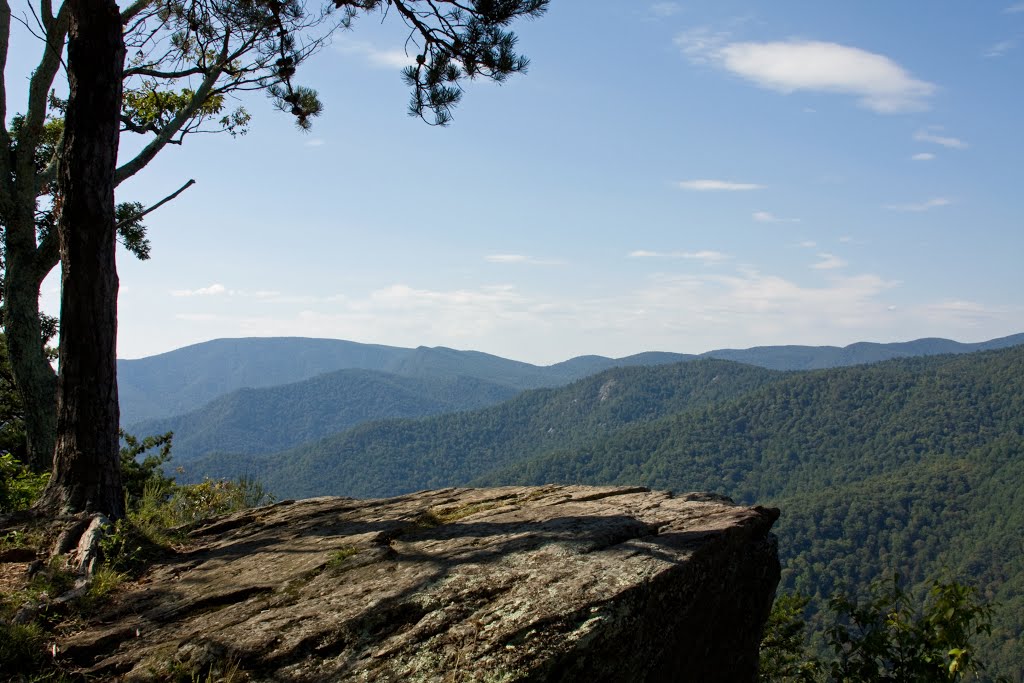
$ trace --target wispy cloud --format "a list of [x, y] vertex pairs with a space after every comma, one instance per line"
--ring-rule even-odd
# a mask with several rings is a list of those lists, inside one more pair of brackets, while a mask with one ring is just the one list
[[758, 222], [773, 223], [795, 223], [800, 222], [800, 218], [784, 218], [778, 217], [771, 213], [766, 211], [757, 211], [752, 214], [753, 219]]
[[674, 43], [690, 61], [700, 64], [712, 63], [718, 60], [721, 51], [729, 42], [731, 36], [728, 32], [714, 31], [706, 27], [698, 27], [678, 34], [674, 39]]
[[679, 254], [680, 258], [699, 260], [707, 264], [718, 263], [730, 259], [730, 255], [721, 252], [708, 250], [693, 252], [684, 252]]
[[361, 57], [371, 65], [376, 67], [398, 69], [415, 64], [415, 55], [407, 55], [403, 50], [395, 49], [382, 50], [370, 43], [363, 41], [347, 40], [343, 38], [335, 43], [335, 49], [342, 54]]
[[547, 358], [550, 363], [587, 351], [621, 356], [647, 349], [704, 350], [737, 344], [737, 340], [754, 340], [758, 343], [826, 343], [853, 335], [857, 339], [876, 329], [885, 303], [878, 298], [894, 284], [873, 275], [845, 277], [831, 272], [818, 287], [808, 287], [778, 276], [743, 270], [732, 274], [713, 271], [671, 275], [655, 274], [621, 290], [579, 299], [566, 293], [546, 294], [503, 285], [448, 289], [395, 283], [325, 309], [313, 308], [271, 316], [257, 316], [233, 310], [215, 317], [204, 316], [203, 336], [278, 336], [287, 335], [374, 340], [401, 346], [436, 345], [482, 349], [512, 358]]
[[765, 187], [759, 184], [710, 179], [698, 179], [694, 180], [679, 181], [678, 186], [682, 189], [692, 191], [746, 191], [762, 189]]
[[537, 258], [521, 254], [491, 254], [485, 256], [484, 260], [491, 263], [512, 264], [544, 265], [548, 266], [555, 265], [564, 265], [564, 261], [556, 259], [547, 259]]
[[[751, 267], [700, 269], [679, 273], [656, 273], [577, 297], [569, 288], [553, 292], [510, 285], [477, 285], [450, 289], [400, 282], [355, 294], [331, 304], [248, 309], [227, 298], [221, 310], [178, 313], [180, 344], [221, 336], [304, 336], [362, 340], [401, 346], [436, 345], [479, 349], [507, 357], [550, 362], [589, 352], [618, 356], [654, 349], [695, 352], [728, 346], [796, 343], [817, 344], [849, 342], [870, 338], [907, 338], [964, 334], [985, 339], [1020, 329], [1024, 308], [998, 307], [966, 299], [902, 301], [897, 309], [890, 293], [902, 283], [871, 273], [850, 274], [847, 268], [820, 268], [813, 284]], [[817, 250], [821, 264], [827, 261], [825, 250]], [[296, 300], [319, 298], [293, 293]]]
[[303, 295], [286, 294], [276, 290], [257, 290], [229, 289], [219, 282], [209, 286], [191, 290], [183, 289], [173, 290], [169, 293], [175, 297], [206, 297], [210, 298], [225, 297], [231, 297], [233, 306], [243, 300], [254, 300], [262, 304], [298, 304], [335, 303], [346, 300], [345, 295], [337, 294]]
[[678, 35], [674, 43], [694, 62], [714, 64], [762, 87], [786, 94], [801, 91], [847, 94], [857, 97], [860, 105], [873, 111], [887, 114], [928, 109], [928, 99], [938, 90], [934, 84], [915, 78], [904, 68], [886, 56], [857, 48], [829, 42], [796, 40], [769, 42], [728, 42], [728, 34], [712, 32], [706, 29], [699, 29]]
[[983, 54], [984, 57], [989, 58], [997, 58], [1004, 55], [1016, 47], [1016, 40], [1005, 40], [994, 44], [987, 49]]
[[804, 241], [800, 242], [796, 245], [802, 248], [817, 248], [817, 242], [809, 240]]
[[174, 315], [174, 319], [190, 322], [210, 322], [219, 320], [220, 316], [210, 313], [179, 313]]
[[650, 5], [650, 13], [655, 16], [663, 18], [675, 15], [682, 11], [682, 7], [680, 3], [676, 2], [658, 2]]
[[171, 295], [177, 297], [210, 296], [216, 296], [230, 294], [230, 291], [223, 285], [219, 283], [215, 283], [211, 285], [192, 290], [183, 289], [171, 291]]
[[711, 265], [723, 262], [732, 258], [730, 255], [722, 252], [710, 250], [691, 251], [680, 251], [660, 252], [645, 250], [636, 250], [629, 253], [629, 258], [659, 258], [678, 259], [699, 260], [703, 262], [707, 265]]
[[911, 159], [915, 161], [928, 161], [936, 159], [936, 155], [932, 153], [917, 153], [913, 155], [912, 154]]
[[312, 138], [302, 143], [307, 147], [319, 147], [324, 145], [327, 143], [321, 138]]
[[485, 256], [486, 261], [494, 263], [523, 263], [527, 261], [527, 257], [525, 255], [513, 254], [494, 254]]
[[896, 211], [913, 212], [922, 212], [949, 205], [953, 202], [947, 198], [940, 197], [931, 199], [918, 203], [913, 203], [886, 205], [885, 208]]
[[914, 133], [913, 138], [915, 141], [931, 143], [954, 149], [965, 149], [969, 147], [967, 143], [958, 138], [939, 134], [942, 128], [938, 126], [931, 126], [931, 127], [920, 129]]
[[845, 267], [847, 264], [844, 260], [830, 253], [819, 253], [818, 256], [821, 260], [810, 267], [817, 270], [831, 270]]
[[1012, 14], [1016, 13], [1020, 13], [1024, 12], [1024, 3], [1016, 3], [1003, 9], [1004, 13]]

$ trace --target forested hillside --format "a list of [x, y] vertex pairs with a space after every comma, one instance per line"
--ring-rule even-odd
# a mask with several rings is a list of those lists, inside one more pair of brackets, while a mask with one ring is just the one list
[[147, 435], [174, 432], [174, 454], [178, 463], [216, 451], [241, 452], [252, 454], [268, 453], [286, 449], [344, 431], [360, 423], [391, 417], [418, 417], [490, 406], [510, 398], [520, 391], [511, 387], [468, 377], [413, 378], [375, 371], [347, 369], [321, 375], [300, 382], [259, 389], [241, 389], [218, 398], [199, 409], [185, 415], [136, 423], [128, 428], [129, 433]]
[[143, 420], [182, 414], [196, 409], [218, 396], [245, 387], [265, 387], [294, 382], [343, 368], [379, 369], [406, 350], [395, 347], [360, 344], [341, 340], [294, 338], [244, 338], [240, 339], [218, 339], [177, 349], [163, 354], [132, 360], [119, 359], [117, 365], [122, 425], [130, 425]]
[[201, 459], [187, 467], [192, 477], [254, 475], [279, 495], [293, 497], [330, 494], [360, 496], [388, 496], [415, 490], [464, 483], [486, 471], [555, 448], [565, 448], [613, 434], [627, 425], [657, 419], [692, 407], [734, 398], [782, 375], [752, 366], [713, 360], [704, 360], [657, 367], [618, 368], [595, 375], [563, 388], [529, 391], [495, 407], [465, 413], [444, 415], [418, 420], [392, 420], [362, 425], [348, 431], [286, 452], [260, 458], [223, 454]]
[[975, 354], [905, 359], [873, 365], [797, 373], [780, 373], [723, 361], [702, 360], [661, 367], [615, 369], [559, 389], [531, 391], [490, 409], [418, 420], [395, 420], [364, 425], [318, 442], [262, 458], [217, 457], [196, 462], [194, 474], [256, 475], [285, 497], [324, 494], [379, 496], [470, 482], [478, 485], [559, 483], [638, 484], [680, 491], [715, 491], [745, 502], [778, 505], [784, 512], [777, 526], [785, 569], [783, 586], [823, 598], [840, 589], [854, 590], [894, 569], [916, 582], [948, 572], [980, 587], [987, 598], [999, 602], [991, 648], [1000, 667], [1020, 680], [1024, 677], [1021, 641], [1024, 603], [1024, 347]]
[[477, 478], [484, 484], [558, 482], [642, 484], [658, 488], [719, 491], [743, 501], [777, 505], [784, 511], [777, 527], [785, 570], [784, 585], [823, 598], [838, 589], [853, 589], [896, 569], [918, 582], [946, 571], [966, 578], [999, 603], [993, 649], [1000, 666], [1016, 680], [1024, 679], [1024, 653], [1020, 639], [1024, 628], [1024, 388], [1024, 347], [967, 356], [903, 360], [871, 366], [794, 374], [729, 403], [709, 406], [628, 428], [583, 447], [549, 452]]

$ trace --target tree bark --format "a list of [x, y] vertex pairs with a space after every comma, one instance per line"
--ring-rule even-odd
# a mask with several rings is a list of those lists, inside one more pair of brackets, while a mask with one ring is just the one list
[[[49, 469], [52, 463], [56, 417], [56, 376], [46, 357], [41, 336], [39, 312], [39, 288], [47, 271], [40, 272], [36, 239], [35, 213], [37, 194], [34, 151], [38, 142], [40, 121], [46, 118], [33, 111], [27, 111], [16, 148], [6, 128], [6, 103], [5, 70], [10, 33], [11, 12], [7, 0], [0, 0], [0, 148], [5, 151], [0, 157], [0, 218], [4, 240], [4, 324], [12, 373], [24, 406], [24, 418], [29, 454], [28, 463], [34, 471], [41, 472]], [[31, 90], [38, 95], [30, 98], [30, 106], [45, 107], [45, 95], [60, 63], [67, 21], [62, 19], [59, 26], [53, 25], [47, 31], [47, 43], [58, 47], [47, 49], [33, 76]]]
[[[18, 225], [16, 220], [7, 222], [5, 229], [7, 241], [4, 280], [4, 325], [13, 377], [24, 404], [24, 417], [30, 466], [33, 471], [42, 472], [51, 468], [55, 444], [56, 418], [56, 374], [46, 358], [40, 325], [39, 296], [41, 281], [34, 272], [33, 264], [36, 253], [34, 234], [35, 228], [30, 211], [23, 217], [27, 225]], [[19, 244], [19, 238], [27, 234], [31, 244]], [[34, 196], [28, 205], [34, 208]]]
[[42, 500], [43, 508], [62, 512], [101, 512], [114, 519], [124, 516], [124, 502], [119, 460], [119, 412], [116, 373], [117, 294], [115, 209], [114, 194], [125, 49], [119, 12], [115, 0], [69, 0], [71, 11], [68, 50], [69, 99], [58, 179], [63, 206], [58, 224], [62, 273], [61, 335], [57, 397], [57, 433], [52, 475]]

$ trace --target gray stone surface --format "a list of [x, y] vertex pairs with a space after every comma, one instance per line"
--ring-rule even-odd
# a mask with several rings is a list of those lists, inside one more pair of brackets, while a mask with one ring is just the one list
[[101, 679], [147, 680], [186, 670], [203, 676], [233, 668], [245, 681], [755, 681], [758, 643], [780, 573], [774, 538], [769, 531], [779, 511], [737, 506], [714, 496], [678, 496], [636, 488], [551, 486], [439, 490], [380, 500], [324, 498], [282, 503], [215, 520], [190, 532], [193, 546], [153, 567], [141, 581], [120, 595], [90, 626], [60, 643], [62, 654]]

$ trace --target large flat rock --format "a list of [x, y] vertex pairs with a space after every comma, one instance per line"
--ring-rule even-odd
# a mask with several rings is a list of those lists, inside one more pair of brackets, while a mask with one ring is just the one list
[[153, 567], [141, 581], [117, 597], [95, 623], [61, 643], [62, 652], [89, 673], [102, 679], [150, 680], [185, 671], [201, 675], [231, 667], [251, 681], [756, 681], [757, 644], [780, 573], [774, 538], [769, 532], [778, 510], [737, 506], [724, 499], [696, 494], [678, 496], [639, 488], [549, 486], [438, 490], [379, 500], [321, 498], [276, 504], [215, 520], [190, 532], [192, 547]]

